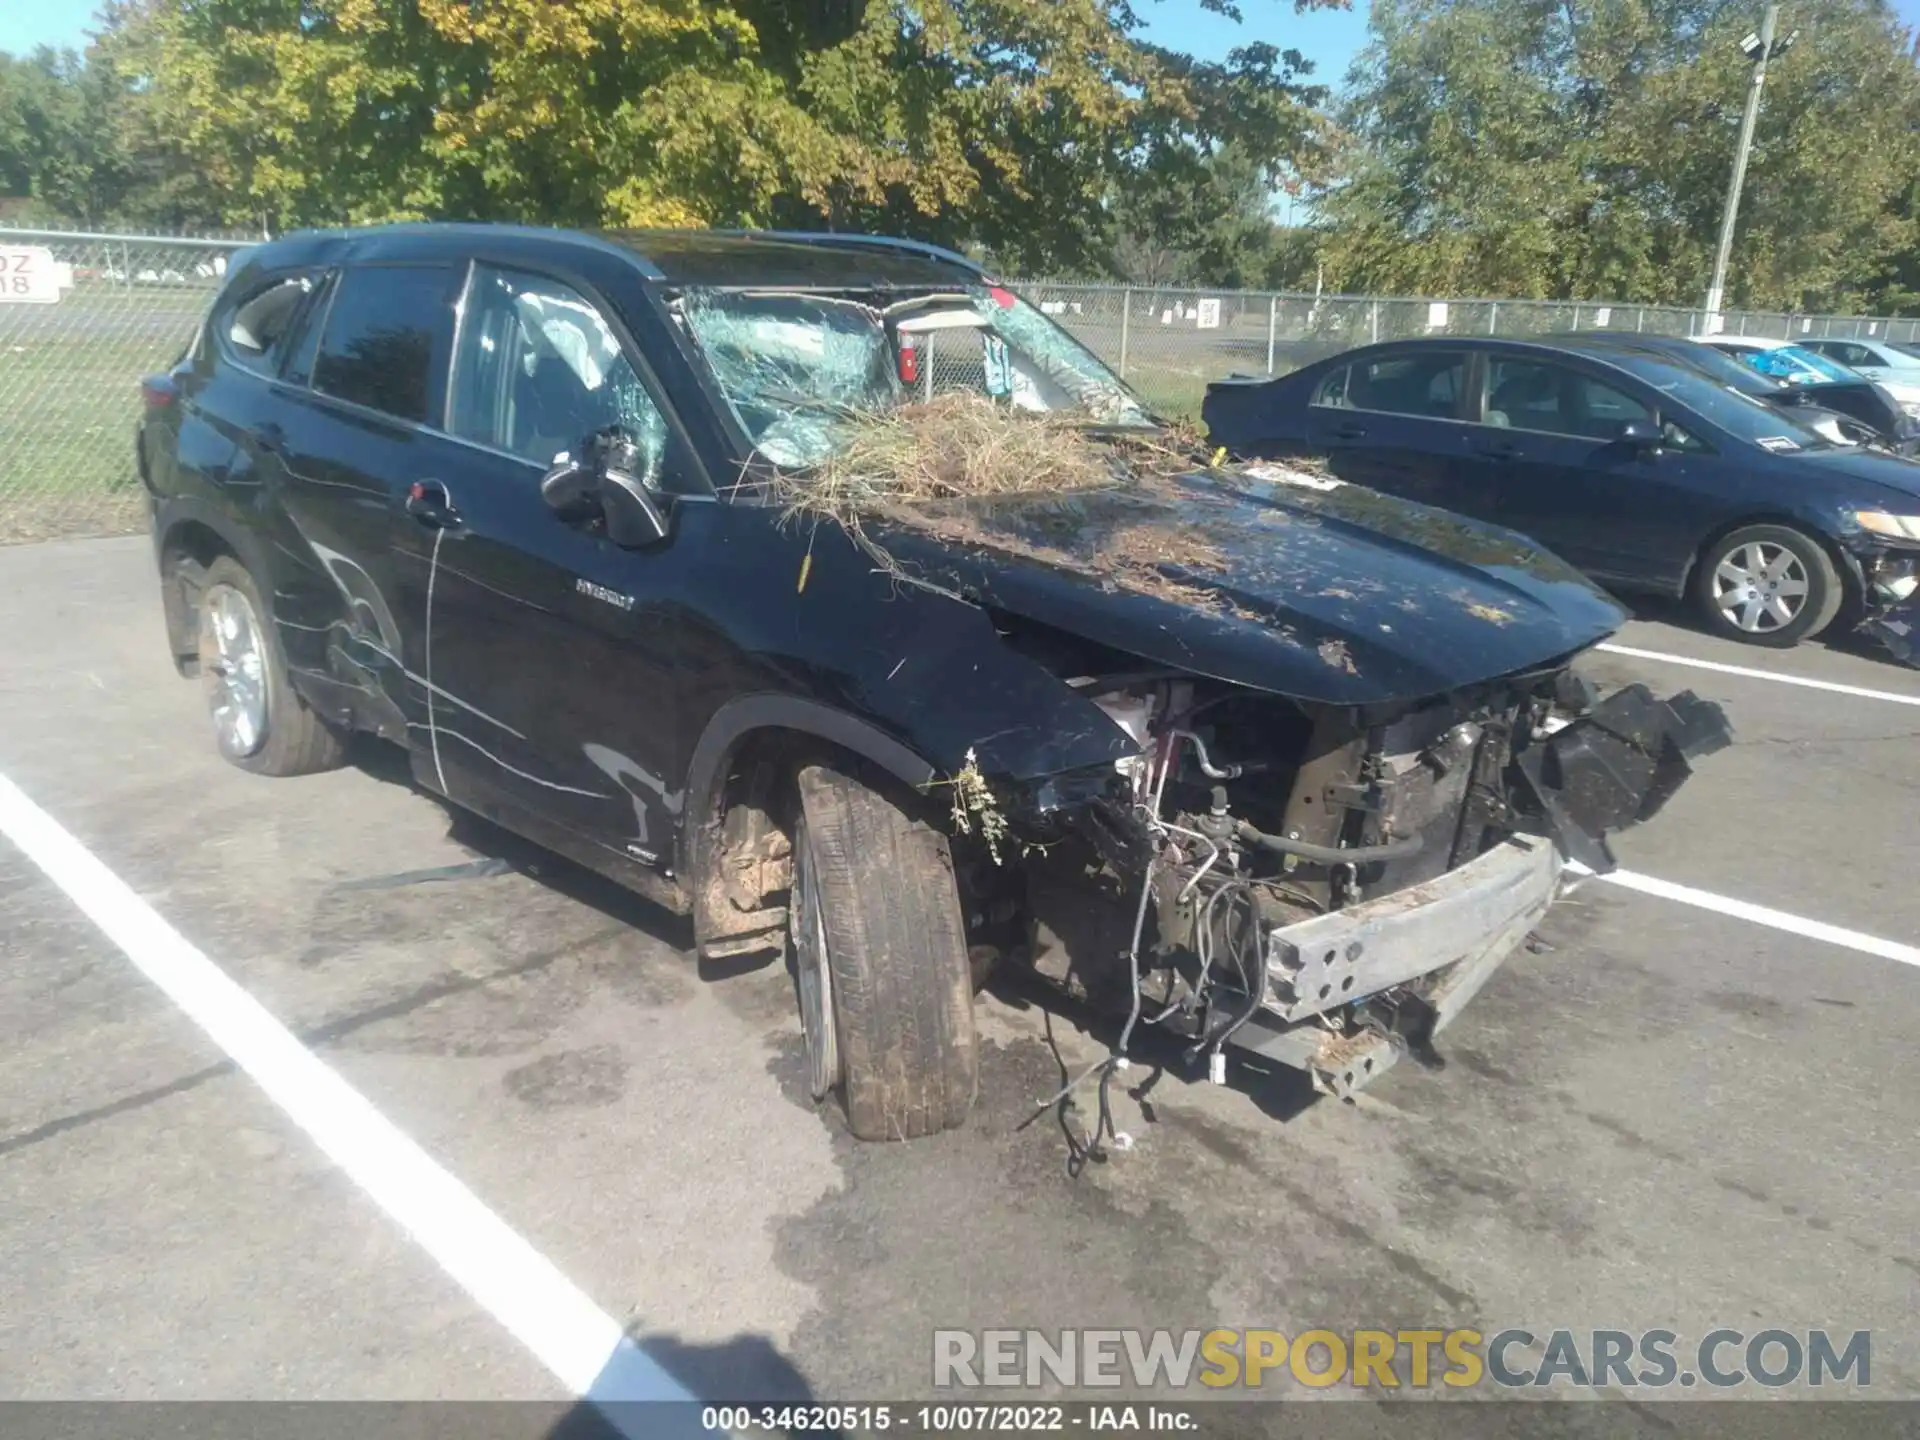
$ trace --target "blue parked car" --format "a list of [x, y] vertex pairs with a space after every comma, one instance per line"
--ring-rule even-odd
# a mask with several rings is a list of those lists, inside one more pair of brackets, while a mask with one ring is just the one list
[[1744, 643], [1785, 648], [1825, 629], [1848, 603], [1870, 616], [1920, 587], [1920, 463], [1876, 449], [1836, 443], [1784, 409], [1729, 385], [1699, 365], [1630, 336], [1576, 335], [1538, 341], [1438, 337], [1381, 344], [1336, 355], [1276, 380], [1216, 382], [1202, 405], [1212, 443], [1248, 457], [1323, 456], [1334, 477], [1525, 532], [1610, 588], [1688, 598], [1708, 630]]

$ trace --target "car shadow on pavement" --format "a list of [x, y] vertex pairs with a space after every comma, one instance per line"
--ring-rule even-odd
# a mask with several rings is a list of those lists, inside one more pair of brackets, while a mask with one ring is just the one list
[[[786, 1407], [810, 1405], [817, 1397], [792, 1361], [767, 1336], [747, 1334], [713, 1344], [694, 1343], [670, 1334], [633, 1333], [632, 1338], [640, 1354], [624, 1349], [612, 1358], [581, 1401], [564, 1412], [545, 1434], [543, 1440], [648, 1440], [652, 1437], [724, 1433], [731, 1428], [712, 1425], [711, 1407]], [[676, 1382], [693, 1401], [643, 1398]], [[795, 1428], [831, 1433], [802, 1419]]]
[[359, 888], [435, 883], [455, 883], [510, 871], [526, 875], [570, 899], [594, 909], [677, 951], [691, 952], [694, 942], [691, 922], [608, 879], [439, 796], [418, 783], [412, 775], [406, 753], [400, 747], [363, 734], [354, 736], [348, 752], [350, 764], [371, 778], [399, 787], [438, 806], [448, 816], [447, 838], [476, 858], [466, 865], [438, 866], [359, 882]]

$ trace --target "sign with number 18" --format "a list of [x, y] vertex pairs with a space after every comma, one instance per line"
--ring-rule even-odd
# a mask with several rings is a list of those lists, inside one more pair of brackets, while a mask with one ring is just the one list
[[0, 303], [31, 303], [50, 304], [59, 302], [63, 290], [72, 286], [71, 266], [54, 258], [52, 252], [44, 247], [0, 246]]

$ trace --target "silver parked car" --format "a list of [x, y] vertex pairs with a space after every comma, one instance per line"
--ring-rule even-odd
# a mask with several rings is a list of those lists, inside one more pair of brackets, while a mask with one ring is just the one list
[[1920, 343], [1860, 338], [1821, 338], [1801, 340], [1801, 346], [1897, 390], [1913, 390], [1914, 394], [1903, 399], [1920, 400]]

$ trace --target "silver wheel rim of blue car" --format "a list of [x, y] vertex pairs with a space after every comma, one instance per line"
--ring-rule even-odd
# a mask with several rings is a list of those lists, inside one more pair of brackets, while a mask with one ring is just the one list
[[229, 585], [213, 585], [201, 599], [201, 629], [212, 650], [210, 708], [220, 750], [231, 758], [245, 758], [257, 752], [265, 741], [268, 705], [268, 677], [258, 618], [248, 597]]
[[1772, 633], [1794, 622], [1809, 600], [1810, 584], [1806, 568], [1792, 550], [1776, 542], [1750, 541], [1724, 553], [1713, 570], [1714, 605], [1730, 624], [1745, 633], [1760, 634]]
[[804, 815], [795, 828], [791, 928], [795, 961], [795, 978], [809, 1070], [809, 1090], [814, 1101], [824, 1099], [841, 1080], [827, 939]]

